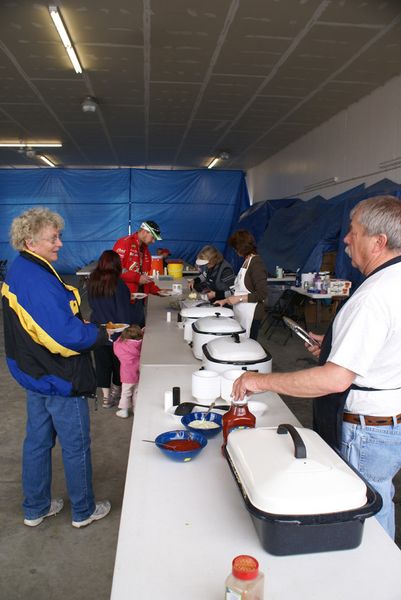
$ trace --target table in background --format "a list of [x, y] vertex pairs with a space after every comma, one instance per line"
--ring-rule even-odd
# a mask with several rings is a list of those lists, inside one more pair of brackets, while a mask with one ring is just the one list
[[[230, 571], [232, 558], [241, 553], [255, 555], [266, 577], [265, 598], [277, 600], [336, 600], [340, 598], [394, 600], [400, 600], [399, 575], [401, 568], [401, 552], [374, 518], [366, 519], [361, 547], [352, 550], [281, 557], [272, 556], [263, 550], [230, 470], [221, 454], [221, 434], [210, 441], [198, 458], [186, 464], [173, 462], [163, 456], [153, 444], [144, 443], [142, 439], [153, 439], [161, 432], [177, 428], [177, 422], [163, 410], [165, 390], [180, 386], [182, 401], [191, 400], [191, 375], [195, 367], [191, 364], [157, 366], [146, 364], [142, 366], [131, 441], [113, 581], [111, 600], [130, 600], [134, 598], [174, 600], [220, 600], [224, 594], [224, 581]], [[151, 337], [156, 334], [165, 341], [171, 355], [182, 355], [183, 347], [191, 355], [190, 347], [182, 346], [183, 340], [173, 334], [172, 324], [165, 321], [166, 299], [151, 296], [149, 310], [149, 339], [143, 345], [152, 344]], [[283, 422], [299, 425], [297, 420], [277, 394], [268, 393], [257, 396], [268, 404], [268, 411], [256, 420], [258, 426], [275, 426]], [[380, 577], [376, 575], [380, 564]]]
[[268, 277], [267, 280], [268, 287], [267, 304], [268, 307], [271, 308], [275, 305], [285, 290], [290, 288], [290, 286], [294, 285], [296, 280], [295, 275], [288, 275], [281, 278], [273, 277]]
[[86, 279], [91, 275], [92, 271], [96, 268], [98, 260], [95, 260], [84, 266], [79, 269], [76, 273], [77, 277], [82, 277]]
[[77, 287], [79, 291], [82, 299], [87, 293], [86, 283], [90, 276], [92, 272], [96, 267], [98, 262], [99, 261], [95, 260], [84, 266], [79, 269], [75, 274], [78, 278], [78, 282]]
[[316, 311], [315, 326], [320, 325], [321, 317], [321, 301], [330, 299], [337, 302], [341, 299], [345, 298], [347, 296], [340, 296], [336, 294], [326, 293], [312, 293], [308, 291], [301, 287], [291, 286], [291, 290], [308, 298], [316, 301]]
[[295, 283], [297, 277], [293, 276], [285, 276], [283, 277], [268, 277], [266, 281], [270, 284], [274, 284], [289, 285]]

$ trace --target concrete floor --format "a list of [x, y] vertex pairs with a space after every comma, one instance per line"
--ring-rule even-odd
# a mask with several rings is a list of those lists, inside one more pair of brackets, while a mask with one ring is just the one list
[[[109, 499], [113, 505], [109, 517], [80, 531], [72, 527], [59, 446], [53, 450], [53, 496], [65, 498], [65, 508], [59, 515], [47, 519], [37, 528], [29, 528], [23, 525], [21, 483], [21, 450], [24, 436], [25, 418], [25, 393], [10, 376], [5, 364], [2, 313], [0, 309], [0, 433], [2, 441], [0, 463], [0, 521], [1, 525], [0, 566], [0, 598], [6, 600], [41, 600], [45, 598], [53, 600], [109, 600], [111, 586], [132, 423], [132, 419], [122, 420], [115, 417], [114, 410], [96, 409], [91, 404], [92, 454], [95, 493], [98, 499]], [[288, 333], [284, 328], [276, 327], [269, 341], [269, 347], [276, 371], [294, 370], [308, 366], [309, 355], [298, 338], [290, 338], [287, 344], [282, 345]], [[283, 398], [305, 427], [311, 425], [311, 400]], [[401, 548], [401, 477], [397, 476], [396, 483], [397, 543]]]

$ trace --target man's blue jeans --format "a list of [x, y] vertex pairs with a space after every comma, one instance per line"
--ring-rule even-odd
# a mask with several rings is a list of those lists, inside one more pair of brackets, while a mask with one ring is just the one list
[[92, 485], [92, 472], [90, 448], [90, 425], [88, 403], [87, 399], [83, 397], [48, 396], [27, 390], [27, 417], [26, 436], [23, 447], [23, 469], [22, 473], [24, 498], [23, 506], [26, 519], [35, 519], [45, 515], [50, 508], [51, 496], [52, 464], [51, 452], [58, 436], [61, 448], [68, 493], [71, 503], [73, 521], [81, 521], [86, 519], [95, 511], [95, 503]]
[[383, 507], [376, 517], [387, 532], [394, 540], [395, 534], [395, 519], [393, 498], [394, 492], [393, 478], [401, 467], [401, 424], [388, 426], [365, 426], [362, 418], [362, 423], [358, 425], [343, 422], [342, 433], [343, 438], [341, 451], [343, 456], [362, 474], [375, 490], [379, 492], [383, 500]]

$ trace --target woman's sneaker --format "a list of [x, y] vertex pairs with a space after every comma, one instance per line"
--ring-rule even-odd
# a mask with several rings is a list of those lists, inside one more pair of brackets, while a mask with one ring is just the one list
[[93, 522], [101, 519], [107, 516], [111, 509], [111, 503], [107, 500], [103, 501], [100, 501], [96, 503], [95, 511], [93, 512], [91, 516], [86, 519], [82, 521], [72, 521], [72, 525], [77, 528], [85, 527]]
[[102, 407], [105, 408], [112, 408], [115, 404], [115, 403], [112, 399], [106, 398], [105, 397], [102, 403]]
[[121, 418], [128, 418], [129, 416], [129, 410], [127, 409], [120, 409], [116, 412], [116, 416], [120, 417]]
[[24, 524], [31, 527], [34, 527], [42, 523], [45, 518], [58, 514], [62, 509], [64, 505], [63, 499], [52, 499], [48, 513], [39, 518], [33, 519], [24, 519]]

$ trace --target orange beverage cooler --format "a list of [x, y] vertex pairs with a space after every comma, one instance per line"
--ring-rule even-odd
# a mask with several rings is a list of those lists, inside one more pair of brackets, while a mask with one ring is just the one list
[[151, 272], [152, 274], [154, 270], [160, 274], [163, 275], [163, 257], [159, 256], [152, 256], [151, 259]]

